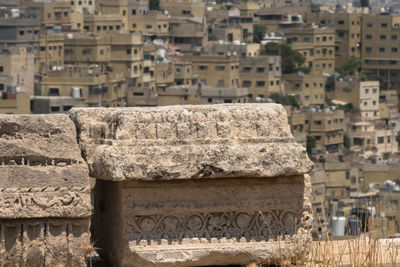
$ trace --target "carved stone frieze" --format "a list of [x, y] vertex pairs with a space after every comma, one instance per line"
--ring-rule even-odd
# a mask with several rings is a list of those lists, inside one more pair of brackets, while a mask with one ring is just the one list
[[209, 240], [212, 238], [237, 238], [235, 239], [245, 238], [248, 242], [252, 239], [258, 241], [274, 239], [280, 236], [291, 235], [295, 234], [297, 230], [296, 224], [301, 226], [301, 215], [296, 211], [271, 210], [271, 211], [256, 212], [240, 211], [236, 212], [204, 213], [184, 215], [160, 215], [148, 216], [124, 217], [124, 221], [127, 226], [125, 231], [131, 240], [135, 240], [138, 242], [142, 240], [152, 241], [169, 240], [181, 240], [184, 238], [205, 238]]

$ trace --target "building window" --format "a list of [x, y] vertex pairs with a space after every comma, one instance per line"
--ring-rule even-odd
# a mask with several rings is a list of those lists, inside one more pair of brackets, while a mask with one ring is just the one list
[[132, 11], [132, 15], [136, 15], [136, 10], [134, 8]]
[[393, 53], [397, 53], [398, 52], [398, 48], [394, 47], [393, 46], [392, 51]]
[[320, 120], [315, 120], [314, 123], [316, 125], [321, 125], [322, 123], [322, 121]]
[[390, 144], [391, 142], [391, 137], [389, 136], [387, 136], [387, 143]]
[[371, 40], [372, 39], [372, 35], [368, 35], [370, 34], [366, 35], [366, 38], [367, 40]]
[[242, 82], [242, 86], [244, 87], [248, 87], [251, 86], [251, 81], [247, 80], [245, 80]]
[[92, 51], [91, 49], [83, 49], [82, 52], [83, 55], [90, 55]]
[[265, 70], [265, 68], [259, 67], [257, 69], [258, 74], [259, 73], [263, 73]]
[[216, 66], [215, 69], [220, 71], [225, 70], [225, 66]]
[[380, 39], [382, 40], [386, 40], [386, 35], [380, 35]]
[[224, 80], [218, 80], [218, 87], [223, 87], [224, 85]]
[[51, 108], [51, 112], [59, 112], [60, 111], [60, 107], [58, 106], [52, 106]]
[[212, 103], [212, 98], [208, 98], [208, 103]]
[[379, 48], [379, 52], [385, 52], [385, 48], [381, 47]]
[[146, 29], [152, 29], [152, 25], [146, 25]]
[[397, 40], [397, 35], [392, 35], [391, 38], [393, 40]]
[[131, 53], [131, 49], [127, 49], [126, 52], [126, 54], [130, 55]]
[[379, 144], [383, 144], [384, 142], [384, 137], [378, 137], [377, 140], [378, 145]]
[[23, 36], [25, 32], [22, 30], [20, 32], [19, 30], [19, 35]]
[[256, 84], [257, 87], [261, 87], [265, 86], [265, 81], [257, 81]]
[[382, 23], [381, 26], [383, 28], [387, 28], [388, 24], [386, 23]]
[[0, 72], [3, 72], [4, 70], [3, 66], [0, 66]]
[[339, 20], [338, 23], [340, 25], [344, 25], [344, 20]]
[[0, 91], [4, 91], [5, 87], [4, 84], [0, 84]]
[[208, 66], [206, 65], [201, 65], [197, 68], [200, 70], [208, 70]]
[[366, 47], [366, 52], [369, 53], [373, 50], [372, 49], [371, 47]]
[[367, 27], [373, 27], [373, 24], [371, 23], [367, 23]]
[[59, 89], [57, 88], [49, 88], [49, 94], [48, 92], [49, 96], [59, 96]]

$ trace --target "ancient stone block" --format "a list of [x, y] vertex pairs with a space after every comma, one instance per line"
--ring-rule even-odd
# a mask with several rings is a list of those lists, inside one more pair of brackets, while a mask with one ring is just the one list
[[[310, 180], [307, 174], [312, 168], [312, 164], [307, 157], [305, 149], [295, 141], [291, 134], [284, 109], [279, 104], [246, 104], [242, 105], [184, 106], [150, 108], [104, 109], [73, 109], [70, 114], [77, 127], [79, 144], [88, 163], [91, 176], [97, 178], [94, 194], [95, 198], [94, 236], [101, 253], [115, 266], [194, 266], [240, 264], [255, 262], [265, 263], [284, 258], [293, 258], [305, 253], [311, 246], [310, 231], [311, 227]], [[94, 125], [102, 131], [101, 135], [92, 133]]]
[[[21, 115], [0, 115], [0, 247], [1, 263], [7, 266], [54, 266], [61, 263], [67, 266], [81, 266], [85, 264], [83, 252], [83, 247], [89, 243], [89, 218], [91, 214], [91, 206], [88, 168], [81, 156], [76, 139], [76, 131], [74, 125], [67, 115], [45, 115], [41, 116]], [[78, 225], [82, 228], [76, 234], [73, 225]]]

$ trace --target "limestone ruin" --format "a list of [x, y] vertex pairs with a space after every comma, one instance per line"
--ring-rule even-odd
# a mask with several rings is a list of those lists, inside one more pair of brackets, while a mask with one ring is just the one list
[[85, 264], [83, 246], [89, 244], [90, 240], [89, 230], [89, 221], [92, 209], [91, 205], [88, 168], [81, 156], [78, 144], [74, 125], [67, 115], [23, 115], [19, 116], [9, 115], [0, 115], [0, 258], [1, 266], [54, 266], [59, 263], [68, 266], [81, 266]]
[[[312, 212], [310, 203], [311, 185], [307, 174], [313, 167], [304, 150], [292, 137], [284, 109], [277, 104], [244, 104], [240, 105], [178, 106], [151, 108], [73, 109], [68, 116], [0, 116], [0, 165], [1, 196], [1, 261], [26, 265], [29, 260], [49, 266], [56, 262], [83, 266], [84, 257], [82, 248], [89, 243], [89, 217], [92, 212], [91, 234], [100, 255], [105, 258], [114, 266], [197, 266], [260, 263], [301, 255], [310, 249]], [[96, 179], [91, 202], [89, 194], [89, 175]]]

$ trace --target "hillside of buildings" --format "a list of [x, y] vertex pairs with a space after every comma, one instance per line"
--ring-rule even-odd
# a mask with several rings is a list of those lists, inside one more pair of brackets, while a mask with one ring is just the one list
[[[86, 0], [54, 1], [0, 0], [0, 114], [50, 114], [65, 113], [74, 107], [144, 107], [233, 103], [278, 103], [284, 106], [293, 135], [306, 149], [315, 166], [311, 173], [314, 217], [313, 232], [315, 240], [327, 236], [340, 239], [347, 233], [354, 235], [375, 230], [384, 238], [400, 237], [400, 157], [399, 153], [400, 131], [399, 95], [400, 89], [400, 19], [398, 1], [366, 1], [352, 3], [333, 1], [271, 0], [233, 1], [159, 0]], [[371, 221], [379, 222], [372, 226]]]

